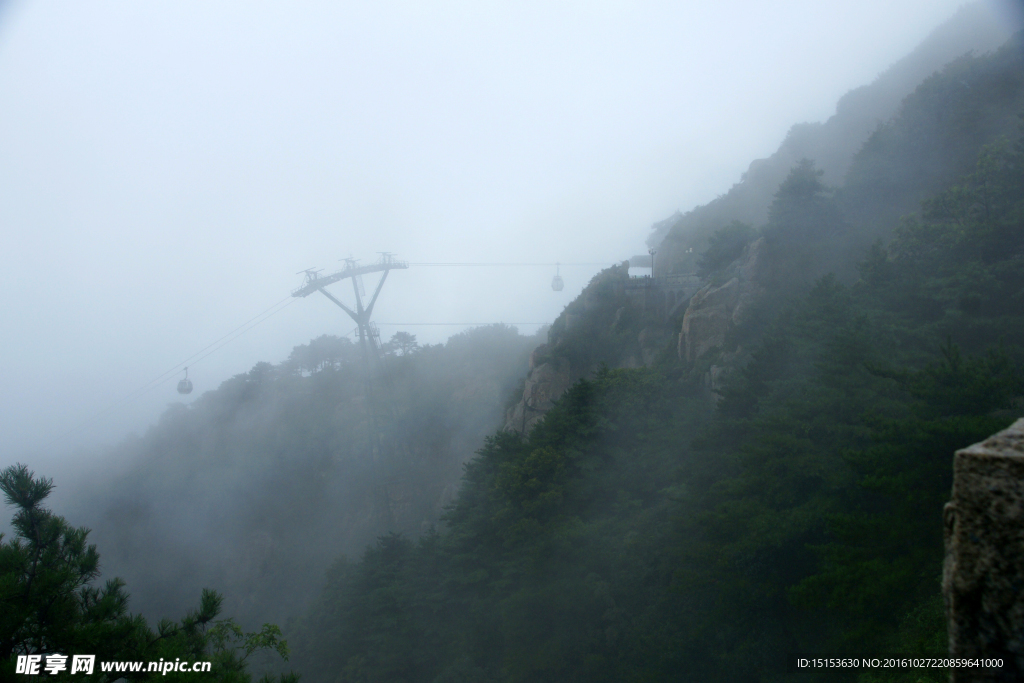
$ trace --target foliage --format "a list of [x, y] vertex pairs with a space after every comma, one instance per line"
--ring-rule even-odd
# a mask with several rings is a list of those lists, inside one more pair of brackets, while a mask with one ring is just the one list
[[388, 344], [389, 349], [393, 350], [393, 352], [403, 356], [408, 355], [414, 352], [419, 348], [418, 344], [416, 340], [416, 336], [404, 331], [399, 331], [394, 334]]
[[[452, 498], [463, 464], [503, 416], [506, 398], [526, 371], [528, 354], [539, 341], [506, 325], [491, 325], [456, 334], [444, 345], [418, 345], [413, 334], [394, 335], [408, 345], [408, 353], [383, 355], [367, 395], [368, 378], [358, 343], [326, 334], [294, 349], [288, 361], [277, 365], [262, 363], [195, 398], [190, 405], [175, 404], [143, 437], [122, 443], [115, 457], [128, 465], [77, 491], [77, 509], [70, 508], [103, 539], [105, 563], [132, 586], [133, 605], [147, 614], [175, 614], [206, 586], [216, 585], [225, 595], [225, 609], [250, 631], [267, 621], [284, 625], [315, 593], [326, 570], [340, 553], [357, 553], [388, 527], [370, 497], [378, 478], [385, 478], [403, 504], [393, 517], [398, 529], [411, 534], [436, 523], [441, 512], [438, 500]], [[375, 462], [369, 458], [369, 416], [374, 416], [384, 451]]]
[[[87, 545], [88, 529], [73, 526], [41, 505], [53, 488], [52, 480], [38, 478], [24, 465], [13, 465], [0, 472], [0, 487], [8, 504], [17, 508], [12, 524], [16, 538], [0, 544], [0, 676], [0, 680], [15, 680], [15, 665], [18, 655], [53, 654], [95, 654], [97, 662], [89, 680], [107, 681], [126, 676], [101, 671], [101, 661], [211, 661], [209, 674], [186, 672], [127, 674], [130, 680], [213, 680], [246, 683], [252, 679], [246, 668], [246, 658], [259, 650], [273, 650], [286, 660], [289, 651], [278, 627], [266, 623], [260, 632], [246, 633], [231, 620], [218, 620], [223, 598], [213, 591], [204, 589], [199, 607], [177, 622], [164, 619], [153, 632], [142, 616], [127, 613], [129, 598], [120, 579], [108, 580], [101, 589], [91, 585], [99, 575], [99, 555], [94, 545]], [[64, 673], [59, 677], [84, 679], [85, 674]], [[296, 683], [298, 677], [280, 676], [281, 683]]]
[[293, 349], [285, 365], [288, 369], [303, 373], [315, 373], [327, 370], [337, 370], [358, 361], [358, 351], [349, 338], [326, 335], [322, 335], [306, 344], [298, 346]]
[[931, 197], [955, 184], [975, 166], [979, 149], [1002, 136], [1015, 136], [1019, 115], [1024, 107], [1024, 33], [1018, 33], [993, 54], [965, 54], [926, 79], [903, 101], [898, 115], [878, 126], [855, 157], [848, 171], [838, 201], [851, 224], [857, 226], [858, 242], [865, 247], [879, 237], [885, 238], [904, 216], [919, 209], [921, 199]]
[[[726, 347], [690, 364], [664, 353], [655, 366], [634, 370], [641, 330], [668, 331], [664, 317], [630, 304], [618, 266], [601, 272], [558, 319], [533, 361], [567, 360], [577, 382], [528, 435], [487, 431], [501, 423], [503, 400], [519, 381], [530, 343], [501, 325], [455, 336], [444, 346], [418, 347], [412, 335], [396, 336], [383, 365], [395, 396], [377, 426], [393, 457], [367, 459], [366, 429], [374, 403], [350, 343], [326, 336], [312, 342], [281, 366], [259, 365], [184, 409], [172, 410], [143, 442], [147, 471], [118, 484], [144, 496], [178, 488], [153, 479], [186, 478], [190, 509], [210, 527], [210, 552], [229, 537], [236, 582], [264, 607], [310, 595], [320, 568], [331, 567], [310, 612], [288, 627], [298, 663], [311, 680], [329, 683], [385, 681], [633, 681], [940, 680], [947, 671], [787, 673], [783, 657], [798, 652], [942, 654], [947, 639], [938, 582], [942, 561], [941, 507], [949, 493], [951, 453], [1007, 425], [1024, 407], [1024, 147], [1007, 125], [1024, 106], [1020, 37], [993, 56], [965, 56], [921, 84], [894, 119], [879, 127], [855, 158], [842, 187], [830, 187], [817, 163], [807, 158], [790, 170], [763, 217], [712, 215], [692, 243], [678, 238], [693, 216], [679, 217], [663, 255], [708, 242], [701, 264], [705, 275], [724, 276], [755, 233], [734, 217], [758, 225], [764, 240], [754, 284], [765, 292], [747, 323], [729, 329]], [[206, 595], [200, 610], [156, 633], [164, 648], [195, 648], [239, 662], [251, 648], [278, 643], [274, 628], [248, 634], [228, 622], [216, 623]], [[52, 602], [84, 630], [123, 625], [78, 597], [94, 575], [83, 535], [59, 536], [78, 560], [56, 583], [69, 598]], [[328, 558], [363, 546], [344, 537], [362, 522], [363, 539], [385, 526], [365, 520], [380, 468], [395, 485], [407, 533], [386, 533], [353, 559]], [[224, 481], [244, 490], [250, 505], [215, 527]], [[463, 462], [460, 493], [440, 519], [432, 507]], [[116, 613], [121, 586], [95, 596]], [[705, 381], [713, 363], [724, 383], [712, 396]], [[164, 553], [145, 569], [154, 575], [172, 565]], [[186, 463], [206, 478], [192, 478], [167, 462]]]
[[739, 257], [746, 245], [754, 239], [757, 233], [753, 228], [738, 221], [733, 222], [715, 231], [708, 239], [708, 247], [698, 260], [698, 274], [706, 276], [731, 263]]
[[[744, 364], [735, 368], [711, 413], [696, 365], [601, 371], [575, 384], [527, 437], [497, 432], [467, 467], [458, 499], [445, 518], [446, 530], [415, 541], [385, 536], [358, 561], [338, 564], [317, 608], [299, 627], [299, 657], [315, 681], [346, 670], [341, 680], [458, 681], [787, 680], [783, 656], [796, 652], [900, 652], [915, 655], [941, 655], [946, 641], [938, 582], [942, 557], [941, 508], [951, 487], [951, 453], [1006, 426], [1021, 408], [1024, 389], [1024, 320], [1021, 241], [1024, 200], [1022, 147], [1000, 142], [980, 148], [976, 169], [923, 203], [919, 216], [906, 220], [890, 244], [876, 243], [858, 263], [844, 266], [862, 277], [852, 285], [828, 274], [798, 285], [824, 263], [849, 261], [849, 223], [812, 164], [799, 164], [779, 191], [764, 232], [772, 261], [768, 281], [778, 284], [771, 323], [742, 341], [750, 346]], [[607, 306], [576, 323], [599, 346], [614, 346], [614, 333], [598, 331], [617, 302], [612, 289]], [[862, 680], [929, 680], [945, 671], [862, 672]], [[572, 326], [553, 330], [563, 352], [590, 359]], [[857, 672], [830, 673], [819, 680], [853, 680]]]

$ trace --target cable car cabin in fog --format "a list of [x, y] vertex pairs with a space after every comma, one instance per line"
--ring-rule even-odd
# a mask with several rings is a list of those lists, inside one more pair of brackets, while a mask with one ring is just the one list
[[185, 371], [185, 377], [177, 383], [177, 392], [180, 394], [189, 394], [193, 391], [193, 386], [192, 382], [188, 379], [187, 372], [187, 366], [184, 371]]

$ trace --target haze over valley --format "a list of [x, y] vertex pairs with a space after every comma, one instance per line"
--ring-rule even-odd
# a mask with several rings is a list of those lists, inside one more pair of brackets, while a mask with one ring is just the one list
[[950, 494], [952, 453], [1024, 415], [1024, 12], [1013, 2], [897, 2], [599, 6], [574, 3], [423, 7], [405, 3], [273, 8], [195, 3], [77, 6], [0, 3], [0, 213], [5, 227], [0, 482], [8, 503], [0, 549], [0, 680], [14, 679], [15, 656], [94, 646], [107, 659], [213, 660], [215, 679], [336, 682], [947, 680], [947, 670], [814, 677], [785, 670], [781, 652], [858, 652], [943, 657], [948, 642], [941, 594], [942, 506]]

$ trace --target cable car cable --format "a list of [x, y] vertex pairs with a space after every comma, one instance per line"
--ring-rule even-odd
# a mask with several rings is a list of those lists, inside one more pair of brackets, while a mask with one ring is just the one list
[[289, 306], [297, 302], [299, 299], [290, 297], [291, 301], [251, 325], [215, 348], [214, 348], [204, 355], [190, 362], [194, 365], [225, 346], [241, 336], [245, 334], [266, 320], [280, 312]]
[[[227, 333], [119, 400], [113, 403], [81, 424], [62, 433], [45, 445], [49, 446], [86, 427], [121, 405], [163, 384], [173, 378], [186, 363], [196, 364], [298, 300], [289, 295]], [[419, 262], [408, 265], [426, 267], [548, 267], [552, 265], [579, 266], [611, 266], [615, 263], [521, 263]], [[511, 323], [377, 323], [381, 325], [396, 326], [487, 326], [496, 324], [517, 325], [542, 325], [548, 323], [509, 322]]]
[[[141, 387], [129, 393], [78, 425], [67, 430], [46, 443], [44, 447], [48, 447], [74, 433], [80, 431], [118, 407], [152, 390], [174, 378], [179, 370], [186, 362], [197, 363], [286, 308], [297, 300], [289, 296], [279, 301], [247, 321], [190, 356], [184, 361], [175, 365], [172, 369], [166, 371]], [[197, 355], [209, 349], [208, 353], [196, 358]]]
[[246, 321], [240, 325], [198, 351], [181, 362], [180, 362], [164, 373], [153, 381], [157, 381], [165, 375], [172, 373], [176, 374], [185, 363], [189, 363], [197, 356], [221, 341], [225, 339], [250, 323], [283, 303], [292, 297], [289, 296], [282, 299], [260, 313]]

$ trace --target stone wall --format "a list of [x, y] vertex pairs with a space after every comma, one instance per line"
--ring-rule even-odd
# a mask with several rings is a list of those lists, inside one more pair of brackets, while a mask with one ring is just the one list
[[943, 588], [947, 609], [950, 656], [962, 658], [1003, 658], [1004, 669], [954, 669], [950, 680], [956, 683], [983, 681], [1024, 681], [1024, 419], [1019, 419], [1007, 429], [982, 442], [958, 451], [954, 458], [954, 481], [951, 501], [944, 509], [946, 555], [943, 576]]

